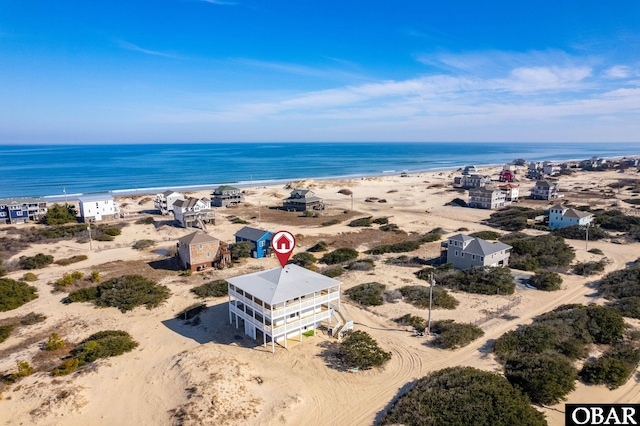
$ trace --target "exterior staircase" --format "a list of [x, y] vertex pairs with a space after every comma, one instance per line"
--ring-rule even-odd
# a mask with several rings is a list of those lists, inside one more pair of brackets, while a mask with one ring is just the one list
[[344, 333], [348, 331], [353, 330], [353, 321], [348, 318], [340, 308], [334, 305], [331, 305], [332, 309], [332, 316], [336, 319], [337, 323], [331, 330], [331, 335], [337, 339], [341, 339]]

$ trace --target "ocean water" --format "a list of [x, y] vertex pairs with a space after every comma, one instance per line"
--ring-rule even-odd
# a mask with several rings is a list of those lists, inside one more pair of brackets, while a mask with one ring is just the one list
[[208, 188], [224, 183], [243, 185], [265, 184], [303, 178], [323, 178], [397, 174], [403, 171], [412, 172], [452, 168], [472, 164], [476, 166], [502, 164], [521, 157], [527, 160], [572, 160], [589, 158], [593, 156], [606, 157], [640, 156], [640, 143], [425, 143], [312, 143], [180, 144], [0, 146], [0, 198], [30, 196], [59, 196], [65, 193], [70, 197], [77, 194], [110, 191], [116, 195], [151, 192], [169, 189]]

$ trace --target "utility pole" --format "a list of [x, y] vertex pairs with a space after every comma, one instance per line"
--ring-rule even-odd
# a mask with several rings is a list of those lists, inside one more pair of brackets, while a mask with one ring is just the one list
[[431, 273], [430, 276], [430, 284], [429, 301], [428, 322], [427, 331], [430, 336], [431, 334], [431, 316], [432, 304], [433, 292], [433, 288], [435, 284], [435, 281], [433, 277], [433, 273]]
[[87, 228], [89, 234], [90, 246], [90, 251], [92, 251], [92, 238], [91, 233], [90, 220], [89, 220]]
[[353, 212], [354, 205], [353, 192], [351, 195], [351, 211]]
[[588, 251], [588, 235], [589, 227], [590, 223], [587, 223], [586, 225], [586, 229], [585, 246], [585, 250]]

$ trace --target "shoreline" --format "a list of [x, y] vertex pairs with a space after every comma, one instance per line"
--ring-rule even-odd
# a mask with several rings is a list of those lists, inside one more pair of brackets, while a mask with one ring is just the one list
[[[46, 195], [40, 196], [48, 202], [56, 202], [70, 200], [77, 200], [80, 196], [92, 194], [109, 194], [115, 197], [154, 195], [168, 190], [181, 191], [211, 191], [222, 185], [229, 185], [241, 188], [249, 188], [257, 186], [270, 186], [288, 183], [294, 181], [310, 180], [317, 181], [329, 181], [374, 178], [390, 176], [403, 173], [415, 174], [445, 172], [454, 173], [466, 166], [471, 164], [464, 164], [451, 167], [438, 167], [416, 170], [386, 170], [378, 173], [354, 174], [319, 177], [310, 176], [275, 179], [266, 179], [246, 181], [232, 181], [213, 183], [186, 185], [120, 189], [69, 194]], [[588, 158], [571, 158], [551, 161], [555, 163], [573, 163], [585, 160]], [[634, 153], [622, 156], [598, 157], [608, 160], [621, 160], [627, 158], [635, 158]], [[501, 167], [508, 163], [502, 164], [472, 164], [477, 168], [492, 168]], [[23, 196], [7, 198], [28, 198]]]

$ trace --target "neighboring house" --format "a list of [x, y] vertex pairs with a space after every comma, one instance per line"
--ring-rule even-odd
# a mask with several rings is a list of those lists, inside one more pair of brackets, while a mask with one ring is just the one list
[[549, 228], [553, 229], [576, 225], [586, 226], [588, 224], [592, 221], [594, 217], [592, 213], [580, 211], [572, 208], [569, 208], [558, 203], [549, 209], [549, 215], [548, 224]]
[[29, 221], [39, 221], [47, 212], [46, 200], [38, 197], [36, 198], [12, 198], [0, 199], [0, 223], [11, 224], [22, 224]]
[[500, 242], [492, 242], [462, 234], [458, 234], [447, 239], [449, 240], [443, 243], [447, 247], [446, 255], [447, 263], [452, 263], [456, 269], [468, 269], [474, 267], [488, 266], [497, 267], [508, 266], [508, 261], [510, 254], [511, 246]]
[[559, 190], [559, 182], [554, 182], [546, 181], [542, 180], [537, 182], [531, 190], [531, 199], [551, 200], [560, 197]]
[[178, 240], [177, 246], [179, 261], [182, 267], [194, 271], [199, 271], [210, 267], [221, 268], [230, 265], [231, 261], [231, 256], [228, 244], [217, 239], [209, 235], [202, 231], [197, 231], [193, 233], [183, 237]]
[[469, 197], [468, 206], [474, 208], [493, 209], [506, 206], [506, 193], [501, 190], [489, 185], [490, 186], [480, 187], [469, 189]]
[[271, 240], [273, 233], [265, 230], [248, 227], [245, 226], [235, 234], [235, 239], [236, 243], [243, 242], [250, 242], [254, 245], [254, 249], [252, 251], [252, 257], [259, 258], [267, 257], [270, 254]]
[[561, 168], [559, 165], [552, 163], [546, 160], [543, 164], [543, 173], [546, 175], [550, 176], [554, 176], [559, 174], [561, 170]]
[[519, 186], [518, 184], [508, 183], [509, 184], [500, 185], [497, 187], [501, 190], [505, 192], [505, 201], [508, 202], [517, 202], [519, 198]]
[[477, 174], [477, 170], [476, 170], [475, 166], [471, 165], [471, 166], [466, 165], [468, 166], [465, 166], [462, 172], [463, 175], [466, 175]]
[[294, 189], [290, 194], [290, 196], [283, 201], [283, 208], [288, 211], [323, 210], [325, 208], [322, 198], [317, 197], [312, 191], [304, 189]]
[[185, 196], [178, 192], [168, 190], [164, 192], [156, 195], [156, 199], [154, 201], [154, 205], [156, 209], [160, 210], [162, 215], [169, 215], [173, 210], [173, 204], [178, 200], [184, 200]]
[[500, 172], [499, 181], [502, 182], [511, 182], [515, 180], [515, 172], [509, 169], [504, 169]]
[[474, 174], [472, 175], [467, 175], [463, 176], [461, 180], [461, 184], [462, 188], [470, 188], [483, 187], [492, 182], [489, 176]]
[[220, 207], [226, 207], [239, 204], [244, 202], [244, 193], [238, 188], [232, 186], [226, 185], [222, 185], [215, 189], [212, 195], [211, 206]]
[[197, 199], [199, 198], [190, 197], [184, 200], [176, 200], [173, 205], [173, 209], [174, 217], [180, 224], [183, 228], [194, 227], [206, 230], [205, 223], [215, 222], [215, 212], [210, 209], [210, 200], [207, 198]]
[[82, 222], [96, 221], [113, 220], [119, 218], [119, 206], [111, 195], [107, 194], [91, 194], [78, 197], [79, 203], [79, 211]]
[[353, 328], [353, 322], [344, 316], [340, 308], [340, 290], [341, 282], [293, 264], [288, 264], [283, 268], [279, 267], [228, 279], [229, 309], [229, 321], [254, 340], [261, 341], [265, 347], [270, 342], [273, 353], [277, 343], [287, 348], [287, 339], [298, 337], [301, 342], [303, 333], [314, 331], [325, 324], [334, 336]]

